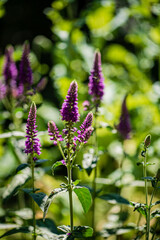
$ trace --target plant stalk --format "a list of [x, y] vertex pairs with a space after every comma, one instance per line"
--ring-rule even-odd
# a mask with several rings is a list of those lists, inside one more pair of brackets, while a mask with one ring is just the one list
[[68, 166], [68, 170], [67, 168], [68, 172], [68, 182], [69, 190], [68, 188], [69, 193], [69, 197], [70, 211], [70, 228], [72, 233], [73, 229], [73, 207], [72, 192], [72, 183], [71, 185], [72, 181], [72, 172], [70, 164]]
[[72, 233], [73, 230], [73, 207], [72, 192], [72, 165], [70, 149], [71, 132], [71, 127], [72, 127], [71, 123], [69, 124], [68, 135], [68, 160], [67, 165], [68, 181], [68, 187], [69, 197], [70, 213], [70, 229]]
[[[33, 219], [33, 240], [36, 240], [36, 226], [35, 211], [35, 204], [33, 198], [32, 201], [32, 205]], [[34, 174], [34, 168], [35, 166], [33, 158], [33, 154], [32, 153], [31, 160], [31, 164], [32, 178], [32, 190], [34, 194], [35, 189], [34, 184], [34, 177], [35, 179]]]
[[[146, 152], [145, 150], [144, 164], [143, 166], [145, 182], [145, 194], [146, 202], [146, 206], [148, 206], [148, 194], [147, 181], [146, 176], [147, 178], [146, 164], [147, 162], [146, 157], [147, 151], [145, 148]], [[146, 240], [149, 240], [149, 231], [150, 227], [149, 216], [150, 212], [149, 214], [149, 210], [150, 209], [146, 208], [146, 223], [147, 227], [146, 232]]]
[[[93, 192], [92, 201], [93, 199], [92, 208], [92, 224], [93, 232], [95, 232], [95, 206], [96, 190], [96, 186], [97, 170], [97, 164], [96, 162], [96, 166], [93, 171], [94, 171], [94, 173], [92, 185]], [[97, 133], [97, 110], [95, 107], [95, 116], [94, 131], [94, 137], [95, 153], [95, 157], [97, 160], [98, 156], [98, 148]]]

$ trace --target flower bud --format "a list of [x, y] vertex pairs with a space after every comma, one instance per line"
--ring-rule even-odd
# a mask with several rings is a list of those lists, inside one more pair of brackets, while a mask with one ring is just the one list
[[151, 134], [147, 135], [144, 141], [144, 147], [147, 148], [148, 148], [151, 142], [151, 135], [149, 135]]

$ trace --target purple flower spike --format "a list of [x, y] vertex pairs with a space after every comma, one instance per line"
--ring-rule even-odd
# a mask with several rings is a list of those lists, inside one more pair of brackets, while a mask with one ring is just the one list
[[86, 129], [83, 135], [83, 142], [86, 143], [87, 143], [87, 142], [89, 139], [93, 131], [93, 129], [94, 128], [90, 127]]
[[6, 48], [5, 57], [5, 63], [3, 73], [6, 85], [8, 86], [13, 80], [14, 82], [17, 77], [18, 72], [16, 66], [16, 65], [12, 58], [13, 50], [12, 46], [11, 48], [10, 46], [7, 50]]
[[101, 63], [101, 55], [99, 51], [98, 50], [95, 54], [93, 68], [91, 71], [91, 74], [89, 78], [89, 85], [88, 83], [89, 90], [89, 94], [92, 95], [92, 101], [98, 105], [100, 104], [100, 99], [101, 101], [104, 94], [104, 80], [102, 72]]
[[36, 110], [37, 112], [36, 106], [34, 102], [32, 102], [30, 109], [30, 110], [27, 121], [26, 130], [26, 137], [27, 139], [25, 143], [25, 153], [30, 154], [28, 153], [32, 154], [37, 153], [39, 156], [41, 153], [40, 149], [41, 145], [38, 138], [36, 138], [38, 130], [37, 132], [36, 127]]
[[121, 112], [120, 121], [118, 125], [116, 127], [119, 132], [124, 139], [128, 139], [130, 138], [131, 126], [130, 119], [128, 111], [126, 104], [126, 101], [127, 95], [126, 95], [122, 103]]
[[60, 111], [62, 118], [62, 120], [69, 122], [77, 122], [79, 120], [78, 105], [78, 96], [77, 92], [78, 90], [78, 86], [76, 81], [72, 81], [72, 83], [70, 85], [67, 96], [66, 95], [66, 100], [64, 100], [64, 102]]
[[6, 95], [6, 85], [1, 82], [1, 79], [0, 82], [0, 100], [2, 100]]
[[29, 45], [25, 43], [24, 46], [23, 52], [19, 68], [19, 82], [21, 89], [23, 85], [24, 88], [30, 89], [30, 88], [33, 83], [32, 71], [30, 65], [29, 56], [30, 50]]
[[85, 141], [84, 140], [84, 132], [85, 132], [87, 128], [91, 127], [93, 120], [93, 113], [91, 112], [89, 113], [88, 113], [84, 121], [81, 125], [80, 128], [80, 129], [82, 129], [77, 131], [78, 135], [78, 140], [81, 142]]
[[48, 131], [50, 136], [53, 136], [49, 139], [54, 141], [54, 145], [57, 145], [57, 141], [63, 141], [62, 135], [59, 135], [59, 132], [57, 127], [55, 123], [53, 122], [55, 121], [49, 121], [48, 126]]

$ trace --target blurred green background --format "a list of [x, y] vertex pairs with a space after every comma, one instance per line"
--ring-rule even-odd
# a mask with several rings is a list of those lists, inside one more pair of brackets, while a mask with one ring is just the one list
[[[98, 164], [98, 174], [97, 187], [108, 193], [118, 192], [120, 179], [122, 178], [123, 186], [121, 190], [121, 195], [131, 201], [144, 202], [144, 197], [141, 179], [143, 175], [141, 166], [137, 166], [137, 162], [141, 160], [140, 151], [143, 147], [142, 141], [149, 132], [152, 136], [152, 140], [148, 155], [150, 161], [156, 164], [148, 167], [148, 175], [153, 177], [160, 166], [160, 69], [160, 5], [159, 0], [94, 0], [90, 1], [62, 0], [53, 1], [19, 0], [0, 0], [0, 76], [2, 75], [4, 60], [4, 50], [10, 44], [14, 46], [14, 60], [19, 63], [22, 52], [22, 45], [25, 40], [29, 41], [31, 49], [30, 59], [34, 77], [35, 85], [44, 75], [48, 80], [46, 89], [32, 97], [38, 107], [37, 125], [39, 131], [47, 131], [47, 124], [48, 120], [54, 120], [59, 128], [63, 128], [60, 118], [59, 110], [66, 95], [69, 85], [73, 79], [77, 80], [79, 87], [79, 109], [82, 120], [85, 115], [82, 104], [85, 99], [90, 100], [88, 93], [88, 78], [92, 67], [95, 49], [99, 49], [102, 56], [102, 67], [105, 80], [105, 94], [101, 105], [99, 119], [101, 127], [98, 132], [98, 140], [102, 154]], [[0, 193], [2, 194], [7, 185], [12, 179], [18, 164], [26, 161], [23, 151], [25, 138], [19, 137], [7, 138], [0, 136]], [[52, 145], [47, 134], [43, 133], [40, 137], [43, 146], [41, 159], [50, 159], [50, 163], [45, 163], [44, 167], [47, 172], [42, 172], [35, 185], [48, 194], [53, 188], [58, 187], [60, 182], [64, 181], [65, 168], [57, 169], [54, 178], [49, 167], [56, 161], [61, 159], [58, 149]], [[103, 225], [111, 223], [116, 227], [117, 221], [137, 223], [139, 215], [130, 208], [124, 208], [124, 215], [120, 221], [118, 215], [119, 209], [118, 205], [112, 205], [101, 200], [97, 200], [97, 229], [102, 229]], [[51, 206], [48, 216], [52, 218], [57, 225], [68, 224], [69, 220], [68, 201], [68, 196], [64, 195], [56, 198]], [[131, 119], [132, 131], [131, 139], [123, 141], [114, 128], [120, 118], [122, 100], [128, 92], [127, 105]], [[0, 133], [7, 133], [14, 129], [9, 113], [1, 101], [0, 103]], [[20, 208], [13, 201], [14, 196], [3, 203], [0, 212], [1, 222], [16, 222], [18, 218], [5, 217], [7, 209], [13, 210]], [[81, 208], [75, 208], [75, 225], [82, 224], [89, 224], [90, 215], [85, 216]], [[28, 112], [27, 106], [23, 106], [25, 110], [19, 108], [15, 110], [16, 117], [22, 119], [22, 125], [18, 130], [25, 131], [25, 125]], [[90, 186], [93, 176], [89, 176], [84, 172], [74, 171], [74, 178], [82, 179], [81, 184]], [[88, 152], [88, 147], [92, 147], [92, 138], [88, 145], [78, 157], [77, 162], [82, 163], [83, 154]], [[123, 158], [123, 175], [119, 172], [118, 167]], [[131, 239], [133, 232], [124, 235], [121, 239]], [[37, 218], [42, 218], [42, 212], [37, 208]], [[18, 235], [5, 239], [20, 239]], [[26, 202], [23, 206], [30, 200], [25, 196]], [[114, 235], [109, 239], [116, 239]], [[76, 207], [78, 201], [75, 197]], [[144, 223], [143, 217], [140, 223]]]

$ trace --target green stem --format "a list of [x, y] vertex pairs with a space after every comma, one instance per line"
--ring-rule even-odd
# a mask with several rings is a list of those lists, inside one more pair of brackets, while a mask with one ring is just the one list
[[67, 165], [68, 181], [68, 188], [69, 196], [70, 212], [70, 227], [72, 233], [73, 230], [73, 207], [72, 192], [72, 168], [71, 164], [72, 165], [70, 149], [71, 133], [72, 123], [69, 123], [68, 136], [68, 158]]
[[57, 141], [57, 146], [58, 146], [61, 153], [65, 161], [66, 161], [66, 158], [63, 152], [61, 145], [59, 141]]
[[[33, 198], [32, 201], [32, 205], [33, 219], [33, 240], [36, 240], [36, 226], [35, 211], [35, 206]], [[34, 183], [34, 168], [35, 166], [33, 158], [33, 153], [31, 156], [31, 164], [32, 178], [32, 188], [33, 194], [35, 190]]]
[[[144, 166], [143, 164], [143, 168], [144, 172], [145, 184], [145, 192], [146, 204], [148, 207], [148, 194], [147, 181], [146, 176], [147, 178], [146, 163], [147, 163], [146, 158], [147, 151], [145, 148]], [[147, 227], [146, 232], [146, 240], [149, 240], [149, 230], [150, 226], [149, 228], [150, 223], [148, 222], [149, 218], [149, 210], [150, 209], [146, 208], [146, 223]]]
[[69, 191], [68, 189], [69, 193], [69, 197], [70, 211], [70, 228], [72, 233], [73, 229], [73, 207], [72, 192], [72, 170], [70, 164], [68, 166], [68, 170], [67, 168], [68, 172], [68, 181]]
[[[92, 199], [93, 197], [92, 210], [92, 227], [94, 232], [95, 230], [95, 206], [96, 190], [96, 186], [97, 170], [97, 164], [96, 162], [96, 167], [94, 169], [94, 173], [92, 185], [93, 193]], [[98, 156], [98, 148], [97, 133], [97, 110], [95, 107], [95, 116], [94, 131], [95, 129], [94, 133], [94, 137], [95, 153], [95, 157], [97, 160]]]

